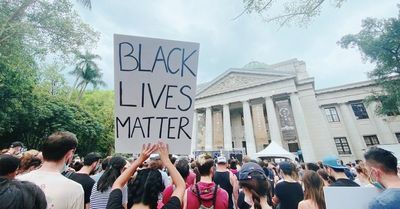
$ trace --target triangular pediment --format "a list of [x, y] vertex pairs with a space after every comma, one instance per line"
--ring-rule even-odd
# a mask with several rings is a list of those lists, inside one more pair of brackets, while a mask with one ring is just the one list
[[243, 72], [231, 70], [212, 81], [198, 91], [196, 97], [200, 98], [229, 92], [247, 88], [271, 82], [275, 80], [279, 80], [281, 79], [290, 77], [290, 75], [284, 74], [271, 74], [255, 72]]

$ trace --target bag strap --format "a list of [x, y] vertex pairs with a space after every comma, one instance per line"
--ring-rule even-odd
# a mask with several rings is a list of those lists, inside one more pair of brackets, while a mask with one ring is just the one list
[[216, 197], [217, 195], [218, 186], [219, 185], [215, 184], [214, 192], [213, 193], [213, 197], [212, 202], [213, 200], [213, 206], [215, 206]]
[[197, 196], [200, 206], [202, 203], [200, 195], [200, 191], [197, 182], [195, 185], [195, 189], [197, 194]]

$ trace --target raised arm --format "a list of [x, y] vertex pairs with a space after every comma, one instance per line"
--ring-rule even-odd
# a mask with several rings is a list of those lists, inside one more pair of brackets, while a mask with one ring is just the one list
[[174, 186], [175, 184], [175, 189], [171, 196], [176, 196], [182, 202], [184, 191], [185, 193], [186, 186], [185, 182], [180, 174], [175, 167], [171, 162], [169, 158], [169, 154], [167, 145], [162, 142], [158, 142], [159, 147], [158, 148], [161, 160], [166, 168], [167, 168], [172, 179]]
[[145, 143], [142, 148], [142, 150], [138, 159], [136, 160], [117, 178], [112, 187], [112, 191], [114, 189], [121, 189], [124, 187], [131, 177], [136, 171], [139, 166], [146, 160], [147, 160], [152, 153], [157, 150], [158, 147], [157, 144], [149, 144], [145, 145]]

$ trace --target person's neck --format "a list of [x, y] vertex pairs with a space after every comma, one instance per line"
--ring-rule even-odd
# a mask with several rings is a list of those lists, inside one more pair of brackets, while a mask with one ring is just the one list
[[291, 182], [296, 182], [296, 180], [295, 180], [289, 175], [284, 175], [284, 181]]
[[61, 172], [64, 167], [64, 162], [62, 161], [56, 162], [48, 161], [44, 161], [40, 169], [37, 169], [41, 171], [54, 172], [61, 173]]
[[211, 176], [201, 176], [200, 181], [201, 182], [208, 183], [212, 183], [213, 181]]
[[144, 203], [138, 203], [134, 204], [131, 208], [132, 209], [149, 209], [151, 208], [147, 205], [142, 204]]
[[267, 206], [269, 206], [267, 200], [267, 198], [263, 196], [261, 196], [260, 199], [260, 203], [263, 209], [264, 208], [271, 208]]
[[92, 170], [90, 166], [84, 166], [76, 173], [85, 174], [89, 175], [90, 174]]
[[396, 175], [388, 175], [383, 178], [385, 180], [381, 183], [385, 186], [385, 188], [389, 189], [387, 188], [400, 188], [400, 178]]
[[227, 167], [226, 166], [218, 165], [217, 167], [217, 171], [222, 172], [223, 172], [227, 171]]

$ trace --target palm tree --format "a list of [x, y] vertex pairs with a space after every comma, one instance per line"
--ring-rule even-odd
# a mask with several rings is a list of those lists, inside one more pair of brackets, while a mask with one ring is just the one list
[[82, 97], [84, 92], [89, 84], [92, 84], [95, 89], [99, 86], [105, 86], [105, 84], [102, 80], [102, 75], [101, 70], [93, 60], [102, 58], [98, 55], [92, 54], [87, 51], [86, 50], [85, 54], [80, 53], [76, 53], [77, 61], [76, 66], [74, 70], [69, 73], [76, 76], [73, 88], [70, 93], [69, 98], [71, 98], [72, 94], [75, 89], [79, 89], [79, 93], [77, 99], [78, 103]]
[[90, 10], [91, 10], [92, 7], [91, 0], [78, 0], [76, 1], [82, 4], [82, 5]]

